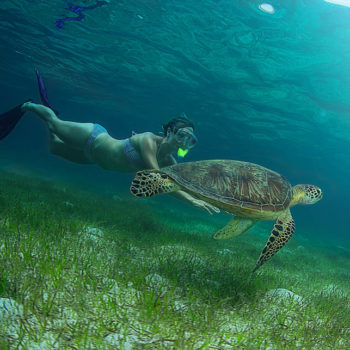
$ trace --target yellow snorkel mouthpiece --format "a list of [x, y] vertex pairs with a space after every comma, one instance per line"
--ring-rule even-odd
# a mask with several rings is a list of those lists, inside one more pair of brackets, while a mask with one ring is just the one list
[[181, 158], [185, 157], [188, 152], [188, 149], [185, 149], [185, 150], [181, 148], [179, 148], [177, 153], [178, 157], [182, 157]]

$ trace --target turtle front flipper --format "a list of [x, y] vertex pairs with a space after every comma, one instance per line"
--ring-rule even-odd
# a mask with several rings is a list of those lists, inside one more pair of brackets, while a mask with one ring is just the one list
[[254, 225], [255, 225], [258, 220], [237, 216], [232, 220], [224, 227], [218, 231], [217, 232], [214, 236], [215, 239], [227, 239], [238, 236], [239, 235], [243, 233], [249, 229]]
[[135, 196], [140, 197], [150, 197], [157, 194], [173, 192], [179, 190], [181, 187], [173, 180], [167, 175], [161, 172], [155, 171], [138, 171], [132, 183], [130, 189], [131, 193]]
[[254, 272], [276, 253], [280, 249], [285, 245], [292, 236], [295, 230], [295, 224], [289, 209], [287, 211], [280, 215], [277, 219], [273, 229], [267, 242], [261, 254], [254, 270]]

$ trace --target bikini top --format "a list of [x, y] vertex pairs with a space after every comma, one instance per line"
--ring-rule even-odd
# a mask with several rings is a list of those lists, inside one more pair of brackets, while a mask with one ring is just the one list
[[124, 143], [124, 153], [129, 164], [136, 169], [140, 168], [143, 162], [138, 152], [133, 146], [131, 143], [130, 138], [127, 138]]

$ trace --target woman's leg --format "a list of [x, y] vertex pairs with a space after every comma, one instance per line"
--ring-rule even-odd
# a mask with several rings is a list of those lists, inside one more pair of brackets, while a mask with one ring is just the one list
[[59, 156], [67, 160], [75, 163], [84, 164], [92, 164], [92, 161], [88, 159], [83, 151], [69, 146], [61, 140], [54, 134], [50, 132], [50, 152], [55, 155]]
[[57, 135], [60, 140], [70, 148], [74, 148], [78, 150], [83, 151], [86, 143], [90, 135], [93, 130], [93, 123], [80, 123], [60, 120], [52, 110], [48, 107], [30, 102], [26, 102], [21, 107], [24, 112], [32, 112], [47, 123], [49, 129], [51, 134]]

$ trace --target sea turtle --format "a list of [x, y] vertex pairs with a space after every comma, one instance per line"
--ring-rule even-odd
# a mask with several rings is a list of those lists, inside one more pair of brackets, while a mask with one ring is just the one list
[[275, 224], [268, 240], [261, 254], [254, 270], [255, 271], [285, 245], [295, 231], [295, 224], [290, 212], [290, 207], [299, 204], [314, 204], [322, 198], [322, 191], [318, 186], [302, 184], [292, 187], [286, 178], [276, 172], [259, 165], [252, 163], [234, 160], [204, 160], [202, 161], [180, 163], [157, 170], [149, 170], [139, 171], [133, 181], [130, 190], [132, 194], [138, 197], [150, 197], [156, 194], [172, 192], [182, 190], [223, 210], [236, 216], [229, 223], [215, 234], [214, 239], [226, 239], [237, 236], [245, 232], [260, 220], [276, 220]]

